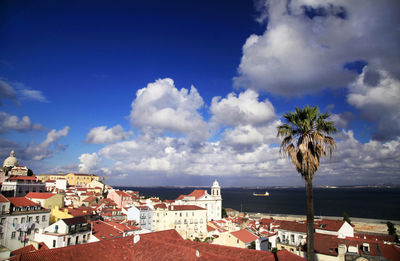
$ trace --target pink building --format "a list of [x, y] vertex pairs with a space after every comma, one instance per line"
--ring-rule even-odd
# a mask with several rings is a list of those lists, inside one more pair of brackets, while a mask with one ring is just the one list
[[118, 208], [122, 208], [127, 206], [129, 205], [133, 205], [133, 201], [131, 195], [123, 191], [115, 190], [113, 190], [108, 193], [107, 198], [111, 199], [116, 203]]

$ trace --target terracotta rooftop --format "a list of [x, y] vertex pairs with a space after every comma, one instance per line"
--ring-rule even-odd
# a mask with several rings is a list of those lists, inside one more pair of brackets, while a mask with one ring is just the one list
[[27, 180], [36, 181], [36, 177], [28, 176], [13, 176], [7, 179], [8, 181], [19, 180]]
[[194, 191], [187, 195], [181, 195], [176, 199], [183, 199], [183, 198], [188, 196], [191, 197], [195, 197], [196, 200], [203, 196], [206, 192], [206, 190], [194, 190]]
[[110, 239], [113, 238], [122, 237], [124, 233], [113, 226], [112, 226], [106, 222], [98, 220], [96, 221], [91, 222], [92, 226], [92, 232], [95, 237], [100, 240]]
[[34, 192], [29, 192], [25, 197], [29, 199], [33, 199], [31, 198], [38, 199], [47, 199], [52, 197], [57, 194], [52, 193], [48, 193]]
[[156, 232], [145, 234], [141, 234], [138, 242], [134, 243], [132, 236], [103, 240], [98, 242], [44, 250], [22, 254], [10, 258], [10, 260], [29, 261], [41, 260], [45, 261], [50, 260], [56, 260], [60, 261], [69, 260], [75, 260], [79, 261], [88, 260], [119, 260], [135, 260], [139, 261], [162, 260], [197, 260], [201, 261], [208, 260], [213, 261], [224, 260], [228, 261], [232, 260], [273, 261], [299, 261], [304, 259], [285, 250], [278, 251], [276, 254], [269, 252], [223, 246], [185, 240], [174, 230], [168, 230], [164, 231]]
[[246, 244], [254, 241], [258, 239], [259, 238], [247, 230], [245, 229], [243, 229], [238, 231], [232, 232], [231, 233], [231, 234]]
[[194, 210], [205, 210], [207, 209], [194, 205], [171, 205], [173, 206], [169, 206], [169, 210], [176, 211]]
[[28, 253], [30, 252], [38, 250], [31, 244], [26, 246], [15, 250], [10, 253], [11, 255], [15, 255]]
[[157, 208], [161, 208], [166, 209], [167, 208], [166, 204], [162, 203], [160, 204], [155, 204], [154, 206], [155, 210]]
[[1, 194], [0, 195], [0, 203], [10, 202], [9, 201], [9, 200]]
[[321, 220], [317, 220], [313, 223], [315, 223], [315, 229], [327, 230], [330, 231], [339, 231], [339, 230], [343, 225], [346, 222], [342, 220], [335, 220], [323, 219]]
[[131, 196], [127, 193], [123, 191], [116, 190], [115, 192], [121, 197], [129, 197]]
[[16, 207], [31, 206], [40, 206], [40, 205], [24, 197], [9, 197], [8, 199], [11, 203], [12, 205]]
[[298, 232], [306, 233], [306, 222], [300, 223], [295, 221], [291, 221], [281, 220], [279, 223], [279, 228], [283, 230], [293, 231]]

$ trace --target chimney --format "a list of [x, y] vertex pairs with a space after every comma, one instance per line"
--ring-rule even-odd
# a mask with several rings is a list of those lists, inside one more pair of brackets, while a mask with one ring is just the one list
[[140, 240], [140, 235], [135, 235], [133, 238], [133, 240], [134, 244], [138, 243]]

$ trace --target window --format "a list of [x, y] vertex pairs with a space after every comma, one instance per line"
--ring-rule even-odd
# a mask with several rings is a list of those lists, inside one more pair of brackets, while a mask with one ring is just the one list
[[0, 233], [0, 239], [3, 239], [4, 237], [4, 233]]
[[28, 222], [32, 222], [33, 217], [32, 216], [28, 218]]
[[15, 226], [16, 225], [18, 221], [17, 222], [17, 218], [14, 218], [13, 221], [13, 226]]
[[56, 240], [53, 240], [53, 248], [57, 247], [56, 246]]
[[6, 219], [7, 218], [1, 218], [0, 223], [0, 224], [4, 224]]
[[42, 222], [45, 222], [46, 220], [46, 216], [44, 214], [42, 217]]
[[39, 216], [36, 216], [36, 223], [39, 223]]
[[16, 232], [15, 231], [11, 233], [11, 239], [14, 239], [16, 235]]
[[25, 217], [22, 217], [21, 219], [21, 223], [25, 223]]

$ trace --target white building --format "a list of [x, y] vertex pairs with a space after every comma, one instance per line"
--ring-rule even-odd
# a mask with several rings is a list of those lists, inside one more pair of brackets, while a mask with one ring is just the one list
[[7, 197], [22, 197], [29, 193], [30, 192], [44, 192], [46, 191], [45, 184], [40, 181], [36, 180], [36, 178], [31, 176], [13, 176], [4, 181], [2, 186], [1, 189], [2, 194], [6, 196]]
[[10, 205], [10, 213], [2, 216], [1, 223], [1, 230], [4, 231], [0, 243], [4, 246], [13, 251], [14, 250], [25, 246], [28, 241], [34, 239], [34, 232], [49, 225], [49, 218], [50, 210], [44, 209], [39, 205], [23, 197], [18, 197], [14, 198], [8, 198]]
[[222, 218], [222, 201], [221, 190], [218, 182], [215, 180], [211, 188], [211, 194], [208, 194], [207, 190], [195, 190], [191, 193], [187, 195], [181, 195], [176, 199], [175, 204], [180, 205], [195, 205], [207, 209], [207, 221], [218, 220]]
[[153, 227], [154, 231], [159, 231], [163, 230], [174, 229], [185, 239], [190, 239], [192, 240], [196, 238], [203, 239], [207, 236], [207, 210], [198, 206], [192, 205], [175, 205], [167, 206], [164, 204], [159, 204], [154, 206], [155, 208], [153, 212]]
[[133, 220], [137, 222], [142, 229], [146, 229], [150, 231], [153, 231], [152, 225], [153, 219], [153, 211], [150, 207], [146, 206], [132, 206], [130, 207], [122, 208], [122, 213], [126, 214], [127, 216], [127, 220]]
[[38, 242], [44, 242], [48, 248], [55, 248], [86, 243], [90, 240], [91, 234], [91, 225], [87, 221], [85, 217], [73, 217], [75, 218], [62, 219], [47, 227], [42, 230], [38, 231], [35, 235], [34, 240]]

